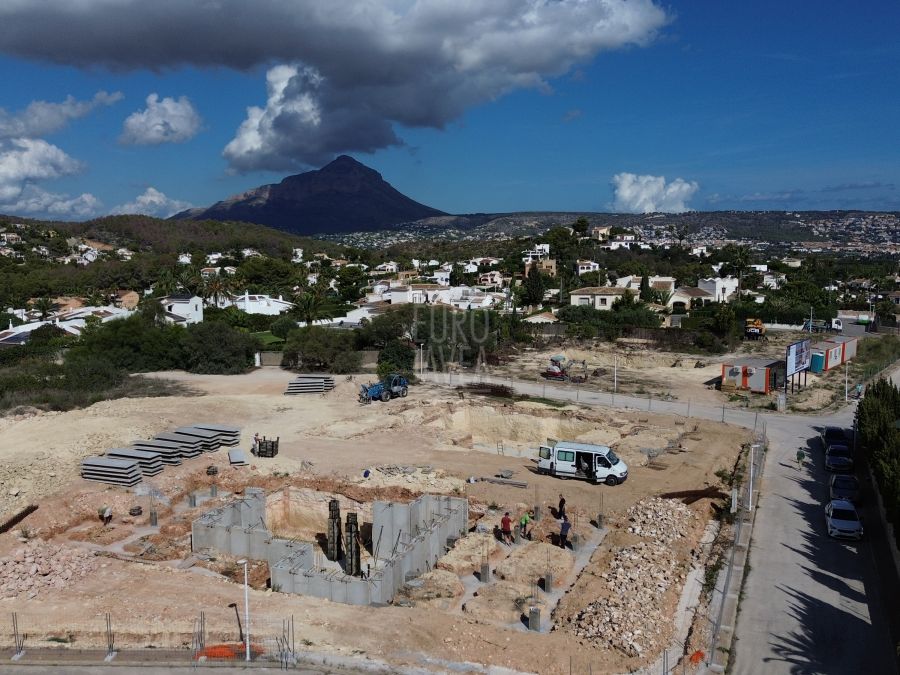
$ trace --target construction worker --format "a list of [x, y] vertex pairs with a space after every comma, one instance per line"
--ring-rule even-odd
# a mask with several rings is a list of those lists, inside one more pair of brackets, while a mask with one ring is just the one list
[[254, 434], [252, 445], [252, 453], [255, 457], [258, 453], [260, 442], [260, 438], [258, 432]]
[[506, 512], [501, 520], [501, 540], [506, 544], [511, 545], [513, 544], [512, 531], [511, 532], [512, 525], [509, 512]]
[[557, 512], [557, 518], [562, 519], [566, 514], [566, 501], [562, 494], [559, 495], [559, 500]]
[[561, 548], [565, 549], [567, 545], [568, 541], [568, 537], [571, 526], [568, 517], [564, 514], [560, 531], [559, 540]]
[[529, 511], [525, 512], [520, 519], [520, 536], [524, 539], [530, 539], [531, 533], [527, 526], [532, 522], [533, 518], [533, 512]]

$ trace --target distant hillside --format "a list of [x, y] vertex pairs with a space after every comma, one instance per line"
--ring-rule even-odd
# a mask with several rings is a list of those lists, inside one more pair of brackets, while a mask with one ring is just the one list
[[173, 221], [138, 215], [108, 216], [80, 223], [68, 222], [52, 223], [53, 228], [67, 236], [78, 236], [116, 245], [126, 246], [141, 250], [151, 250], [156, 253], [205, 252], [249, 248], [253, 248], [267, 254], [285, 256], [295, 247], [310, 248], [311, 243], [316, 250], [337, 250], [337, 246], [291, 235], [265, 226], [247, 223], [206, 220]]
[[173, 219], [200, 219], [235, 220], [259, 223], [297, 234], [331, 233], [388, 229], [394, 226], [428, 217], [445, 215], [442, 212], [419, 203], [402, 194], [385, 181], [379, 173], [347, 156], [341, 156], [321, 169], [287, 177], [280, 183], [261, 186], [217, 203], [206, 209], [193, 209], [174, 215]]

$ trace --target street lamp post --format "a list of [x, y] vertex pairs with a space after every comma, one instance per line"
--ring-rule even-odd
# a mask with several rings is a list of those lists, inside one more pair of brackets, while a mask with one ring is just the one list
[[845, 403], [849, 401], [848, 380], [848, 362], [845, 361]]
[[245, 658], [248, 663], [251, 660], [250, 655], [250, 633], [249, 610], [249, 595], [248, 572], [248, 559], [242, 559], [237, 561], [237, 564], [243, 565], [244, 569], [244, 591], [245, 619], [244, 624]]
[[228, 607], [235, 610], [239, 631], [239, 642], [244, 643], [244, 635], [240, 615], [238, 608], [237, 603], [229, 603]]

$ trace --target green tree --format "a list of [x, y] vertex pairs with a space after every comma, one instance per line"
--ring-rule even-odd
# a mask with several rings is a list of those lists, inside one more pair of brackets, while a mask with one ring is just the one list
[[713, 314], [713, 319], [712, 328], [714, 332], [721, 336], [726, 336], [731, 332], [735, 324], [735, 313], [730, 304], [722, 302], [718, 304]]
[[522, 295], [522, 302], [527, 305], [538, 306], [542, 304], [545, 290], [543, 277], [535, 264], [530, 267], [523, 286]]
[[639, 290], [639, 297], [642, 302], [652, 302], [653, 298], [653, 293], [649, 281], [649, 276], [645, 273], [641, 278]]
[[177, 284], [179, 288], [193, 296], [197, 296], [201, 295], [204, 282], [198, 268], [193, 265], [184, 265], [179, 270], [177, 276]]
[[464, 275], [462, 266], [458, 264], [453, 264], [450, 272], [449, 281], [449, 285], [452, 287], [461, 286], [464, 282]]
[[282, 315], [271, 324], [270, 331], [272, 334], [285, 340], [291, 332], [298, 329], [297, 322], [296, 320], [287, 315]]
[[383, 378], [390, 373], [398, 373], [408, 378], [412, 378], [415, 358], [415, 351], [408, 343], [395, 339], [388, 342], [379, 352], [377, 363], [377, 371], [379, 376]]
[[234, 278], [227, 274], [222, 273], [218, 274], [214, 274], [204, 280], [201, 291], [202, 297], [206, 300], [212, 300], [213, 304], [218, 306], [221, 301], [231, 296], [235, 289]]
[[294, 369], [310, 371], [329, 371], [335, 373], [350, 373], [360, 371], [361, 357], [354, 347], [354, 335], [348, 331], [326, 328], [319, 326], [309, 326], [302, 329], [294, 331], [289, 334], [283, 349], [283, 366]]
[[55, 309], [56, 305], [50, 297], [43, 296], [36, 299], [32, 302], [32, 309], [38, 312], [41, 320], [45, 320], [54, 309]]
[[244, 372], [254, 365], [254, 354], [262, 347], [256, 337], [237, 330], [222, 322], [204, 322], [189, 326], [182, 339], [183, 367], [190, 372], [216, 374], [236, 374]]
[[582, 236], [586, 234], [589, 228], [589, 222], [586, 217], [581, 216], [572, 225], [574, 233], [577, 235]]
[[368, 283], [368, 278], [364, 271], [358, 267], [345, 267], [339, 270], [337, 274], [338, 294], [343, 302], [351, 302], [355, 301], [361, 297], [362, 290]]
[[313, 325], [315, 321], [323, 319], [333, 320], [324, 294], [317, 287], [310, 291], [306, 290], [301, 290], [295, 298], [295, 309], [293, 310], [307, 326]]
[[875, 307], [876, 318], [881, 325], [890, 326], [897, 326], [896, 305], [889, 299], [884, 299], [877, 303]]
[[178, 287], [178, 281], [177, 276], [171, 267], [166, 267], [160, 271], [153, 286], [154, 296], [159, 297], [167, 296], [175, 292]]

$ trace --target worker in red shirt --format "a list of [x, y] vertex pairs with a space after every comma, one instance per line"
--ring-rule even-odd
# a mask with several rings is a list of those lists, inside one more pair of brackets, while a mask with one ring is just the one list
[[512, 524], [509, 512], [506, 512], [501, 520], [501, 537], [503, 542], [509, 545], [513, 545], [513, 541], [511, 528]]

